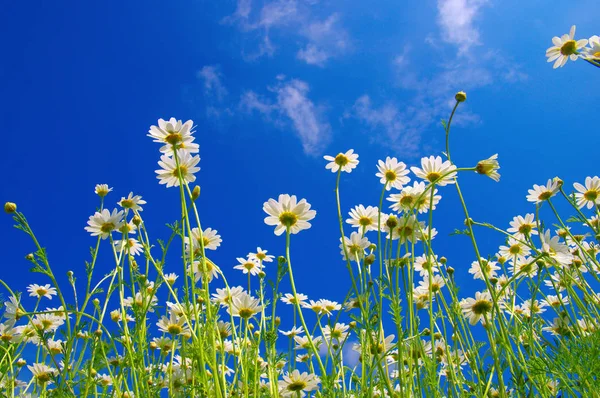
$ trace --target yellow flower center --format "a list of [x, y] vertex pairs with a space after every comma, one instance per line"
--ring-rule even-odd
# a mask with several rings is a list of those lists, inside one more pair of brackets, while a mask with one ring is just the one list
[[588, 190], [588, 191], [583, 194], [585, 195], [583, 195], [585, 199], [591, 202], [595, 202], [598, 197], [598, 191], [594, 190]]
[[124, 208], [131, 208], [135, 205], [134, 204], [133, 200], [129, 199], [123, 199], [121, 202], [121, 206]]
[[532, 226], [529, 224], [524, 224], [520, 226], [518, 230], [521, 234], [526, 235], [530, 234], [530, 233], [532, 230]]
[[543, 191], [538, 197], [539, 200], [544, 201], [549, 199], [552, 195], [553, 194], [549, 191]]
[[186, 178], [184, 177], [188, 174], [187, 167], [183, 165], [179, 165], [181, 166], [175, 168], [172, 173], [173, 176], [177, 178], [181, 175], [181, 178]]
[[247, 308], [244, 308], [239, 310], [239, 315], [240, 317], [245, 319], [249, 318], [253, 315], [253, 311], [251, 309]]
[[279, 222], [280, 220], [281, 224], [287, 227], [291, 227], [297, 223], [298, 219], [297, 215], [293, 213], [288, 211], [285, 211], [281, 213], [279, 217]]
[[289, 384], [287, 387], [288, 390], [291, 391], [295, 392], [303, 390], [307, 385], [307, 383], [301, 380], [297, 380]]
[[397, 176], [395, 172], [391, 170], [387, 170], [385, 174], [385, 177], [388, 182], [392, 182], [396, 180]]
[[180, 143], [182, 140], [182, 135], [178, 132], [169, 132], [169, 134], [165, 137], [165, 141], [170, 144], [173, 145]]
[[412, 205], [414, 198], [410, 195], [405, 195], [407, 196], [403, 196], [399, 201], [399, 204], [403, 207], [408, 207], [411, 205]]
[[43, 288], [40, 287], [40, 288], [36, 290], [36, 294], [39, 296], [45, 296], [43, 295], [47, 294], [47, 290]]
[[426, 177], [429, 182], [433, 183], [440, 179], [442, 175], [436, 172], [429, 172]]
[[100, 230], [104, 233], [108, 233], [114, 230], [115, 226], [114, 223], [110, 222], [106, 222], [108, 223], [103, 223], [100, 228]]
[[481, 315], [491, 311], [492, 307], [492, 303], [486, 300], [477, 300], [474, 305], [473, 303], [472, 310], [476, 315]]
[[360, 217], [359, 222], [360, 225], [364, 227], [370, 226], [372, 223], [370, 218], [368, 217], [362, 216], [364, 217]]
[[167, 329], [170, 334], [177, 335], [181, 333], [182, 332], [182, 328], [180, 325], [176, 324], [170, 324]]
[[577, 49], [577, 44], [575, 40], [568, 40], [561, 46], [560, 51], [562, 55], [568, 56], [576, 53]]
[[343, 154], [342, 155], [341, 153], [336, 156], [335, 161], [336, 164], [343, 167], [349, 163], [349, 159]]

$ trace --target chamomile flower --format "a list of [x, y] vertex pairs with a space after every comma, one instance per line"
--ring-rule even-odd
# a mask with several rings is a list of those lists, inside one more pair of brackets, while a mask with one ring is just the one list
[[335, 323], [333, 327], [326, 325], [323, 330], [324, 337], [328, 340], [336, 340], [337, 342], [341, 342], [345, 341], [349, 333], [348, 330], [349, 326], [344, 323]]
[[280, 298], [282, 302], [290, 305], [294, 305], [298, 304], [302, 306], [305, 304], [306, 300], [308, 300], [308, 296], [304, 294], [298, 293], [297, 293], [295, 298], [294, 295], [289, 293], [285, 293], [283, 297]]
[[166, 185], [167, 188], [172, 187], [176, 187], [180, 186], [179, 175], [183, 181], [188, 183], [193, 182], [197, 179], [194, 174], [201, 169], [197, 166], [200, 160], [200, 156], [191, 156], [188, 152], [184, 152], [179, 155], [178, 161], [179, 165], [174, 157], [170, 157], [162, 154], [161, 159], [158, 163], [161, 169], [155, 171], [159, 180], [159, 184]]
[[600, 178], [596, 176], [592, 177], [587, 176], [585, 180], [585, 186], [579, 183], [574, 183], [573, 186], [578, 192], [575, 193], [576, 202], [579, 208], [586, 207], [589, 209], [593, 208], [596, 205], [600, 205]]
[[282, 234], [289, 228], [291, 234], [296, 234], [302, 230], [310, 228], [311, 224], [308, 221], [312, 220], [316, 214], [316, 210], [310, 210], [311, 205], [302, 198], [298, 203], [296, 195], [280, 194], [277, 200], [271, 199], [264, 203], [263, 209], [268, 215], [263, 221], [268, 225], [275, 226], [274, 234], [278, 236]]
[[119, 229], [122, 225], [124, 212], [113, 209], [112, 214], [108, 209], [104, 209], [100, 212], [96, 212], [93, 216], [89, 216], [88, 225], [84, 228], [93, 236], [99, 236], [103, 239], [105, 239], [114, 231]]
[[560, 37], [554, 36], [552, 40], [554, 45], [546, 50], [546, 55], [548, 58], [547, 62], [554, 62], [553, 69], [564, 66], [569, 59], [573, 61], [577, 60], [579, 54], [579, 50], [586, 46], [589, 41], [585, 39], [575, 40], [574, 37], [576, 28], [574, 24], [570, 30], [569, 34], [565, 34]]
[[357, 166], [359, 162], [358, 159], [359, 155], [354, 153], [353, 149], [349, 149], [346, 153], [340, 153], [334, 157], [325, 154], [324, 159], [330, 162], [326, 165], [326, 169], [330, 169], [334, 173], [341, 169], [343, 171], [349, 173]]
[[244, 292], [234, 297], [231, 304], [226, 310], [234, 317], [240, 317], [244, 319], [248, 319], [258, 313], [262, 310], [262, 306], [260, 304], [260, 300], [255, 298], [251, 296], [245, 292]]
[[483, 292], [476, 292], [475, 298], [468, 298], [461, 300], [460, 307], [464, 317], [468, 319], [471, 325], [475, 325], [479, 321], [485, 324], [485, 319], [492, 310], [493, 308], [492, 298], [489, 292], [485, 291]]
[[[197, 256], [201, 256], [201, 245], [203, 245], [205, 250], [216, 250], [220, 245], [222, 241], [221, 236], [217, 233], [218, 231], [211, 228], [205, 228], [201, 235], [199, 228], [193, 228], [191, 232], [194, 249]], [[189, 239], [186, 239], [186, 245], [189, 245]]]
[[278, 386], [282, 396], [285, 397], [297, 397], [299, 393], [301, 397], [305, 396], [307, 392], [318, 390], [319, 386], [320, 380], [315, 374], [310, 374], [306, 372], [300, 373], [296, 368], [293, 372], [283, 375], [283, 380], [278, 381]]
[[350, 260], [357, 261], [363, 258], [365, 250], [369, 247], [370, 243], [368, 239], [361, 234], [355, 231], [351, 233], [350, 238], [344, 237], [339, 239], [341, 243], [340, 245], [341, 253], [344, 260], [347, 260], [346, 255], [346, 250]]
[[426, 277], [431, 273], [435, 273], [439, 272], [438, 263], [438, 255], [430, 256], [429, 259], [424, 254], [415, 258], [414, 271], [419, 272], [421, 277]]
[[259, 262], [249, 257], [245, 259], [240, 257], [236, 259], [240, 263], [232, 268], [240, 270], [245, 274], [256, 275], [263, 269]]
[[398, 161], [395, 157], [391, 158], [388, 156], [385, 161], [379, 160], [377, 166], [378, 170], [377, 177], [380, 177], [380, 183], [386, 185], [386, 190], [390, 190], [392, 188], [401, 189], [410, 181], [410, 177], [408, 177], [409, 171], [406, 167], [406, 164]]
[[559, 184], [557, 180], [548, 179], [546, 186], [534, 184], [533, 189], [528, 190], [529, 195], [527, 197], [527, 201], [535, 203], [540, 203], [549, 199], [557, 193], [559, 189]]
[[179, 335], [186, 335], [190, 333], [189, 326], [185, 322], [185, 318], [177, 315], [171, 310], [169, 317], [163, 315], [159, 321], [156, 324], [161, 332], [170, 334], [174, 336]]
[[95, 193], [102, 198], [103, 197], [104, 197], [110, 192], [114, 189], [112, 188], [111, 188], [106, 184], [97, 184], [95, 187]]
[[147, 203], [146, 201], [142, 199], [142, 196], [138, 195], [133, 195], [133, 192], [130, 192], [127, 198], [123, 197], [121, 199], [118, 204], [125, 209], [130, 209], [136, 211], [141, 211], [143, 210], [141, 206]]
[[456, 173], [456, 166], [452, 164], [449, 160], [443, 161], [440, 156], [435, 157], [431, 156], [429, 157], [425, 157], [421, 159], [421, 168], [415, 167], [411, 167], [411, 171], [418, 177], [431, 183], [434, 183], [439, 186], [443, 186], [455, 183]]
[[550, 237], [550, 231], [546, 230], [543, 235], [540, 236], [542, 241], [542, 251], [548, 254], [551, 258], [555, 260], [559, 266], [567, 266], [573, 261], [573, 256], [570, 251], [568, 246], [560, 241], [560, 237], [558, 236]]
[[499, 254], [503, 257], [509, 259], [513, 259], [516, 257], [522, 257], [527, 256], [531, 253], [531, 249], [523, 243], [515, 238], [509, 237], [508, 241], [506, 246], [503, 245], [499, 247]]
[[392, 202], [391, 209], [398, 212], [416, 210], [420, 213], [424, 213], [431, 209], [434, 210], [439, 202], [442, 196], [436, 194], [438, 193], [437, 187], [434, 191], [433, 201], [431, 201], [431, 192], [429, 191], [425, 193], [426, 186], [424, 182], [419, 182], [415, 181], [413, 186], [405, 186], [399, 194], [392, 194], [385, 199]]
[[302, 326], [298, 327], [293, 327], [291, 330], [287, 331], [279, 330], [279, 332], [285, 336], [290, 337], [288, 338], [294, 339], [295, 337], [300, 335], [304, 333], [304, 330]]
[[478, 162], [476, 166], [476, 172], [480, 174], [485, 175], [489, 177], [495, 181], [498, 182], [500, 178], [500, 174], [497, 171], [500, 167], [497, 160], [498, 154], [494, 154], [489, 158], [485, 160]]
[[[191, 268], [194, 273], [196, 282], [204, 278], [204, 272], [203, 267], [206, 266], [206, 271], [208, 282], [211, 282], [214, 277], [218, 279], [220, 271], [216, 264], [215, 264], [210, 260], [206, 257], [205, 261], [200, 260], [196, 261], [192, 264]], [[188, 271], [190, 268], [188, 266]]]
[[259, 262], [273, 262], [274, 256], [272, 255], [268, 255], [267, 252], [269, 251], [261, 249], [261, 247], [257, 247], [256, 252], [257, 253], [252, 252], [248, 254], [248, 258], [253, 259]]
[[31, 372], [36, 383], [42, 385], [52, 382], [53, 377], [58, 373], [57, 369], [48, 366], [42, 363], [34, 363], [33, 366], [27, 365], [28, 368]]
[[50, 284], [42, 285], [32, 284], [27, 287], [27, 291], [29, 292], [31, 297], [36, 297], [40, 298], [45, 297], [52, 300], [52, 296], [57, 294], [56, 288], [50, 286]]
[[524, 217], [519, 215], [514, 217], [510, 224], [510, 228], [507, 229], [507, 232], [514, 234], [515, 238], [519, 239], [523, 239], [531, 235], [538, 235], [538, 231], [536, 229], [537, 224], [534, 220], [535, 217], [533, 213], [528, 213]]
[[239, 286], [235, 286], [237, 287], [232, 287], [228, 289], [226, 288], [217, 288], [215, 293], [212, 294], [212, 300], [217, 303], [219, 303], [223, 306], [229, 306], [232, 302], [234, 298], [240, 296], [245, 293], [243, 287]]
[[358, 228], [361, 233], [363, 229], [367, 233], [367, 231], [373, 231], [377, 230], [378, 220], [379, 216], [379, 212], [377, 207], [369, 206], [365, 207], [361, 204], [350, 210], [349, 214], [350, 218], [346, 220], [347, 223], [354, 227]]
[[154, 138], [154, 142], [166, 144], [160, 148], [160, 152], [164, 153], [168, 155], [172, 155], [174, 146], [179, 156], [184, 152], [195, 153], [199, 152], [199, 148], [198, 144], [193, 143], [194, 139], [193, 135], [193, 121], [189, 120], [184, 123], [180, 120], [176, 120], [175, 118], [170, 118], [168, 122], [162, 119], [158, 119], [158, 126], [151, 125], [148, 136]]
[[113, 244], [118, 252], [124, 251], [122, 252], [135, 256], [142, 254], [144, 250], [143, 246], [137, 239], [131, 238], [120, 240], [115, 240]]
[[497, 275], [496, 271], [500, 270], [500, 267], [496, 265], [497, 263], [493, 261], [489, 261], [483, 258], [480, 258], [480, 261], [473, 261], [470, 268], [468, 272], [473, 275], [473, 279], [478, 279], [485, 280], [484, 273], [487, 277], [487, 279], [494, 277]]
[[587, 47], [583, 50], [583, 54], [584, 58], [589, 59], [596, 60], [600, 60], [600, 37], [596, 35], [595, 35], [591, 37], [590, 37], [588, 42], [590, 46], [589, 48]]

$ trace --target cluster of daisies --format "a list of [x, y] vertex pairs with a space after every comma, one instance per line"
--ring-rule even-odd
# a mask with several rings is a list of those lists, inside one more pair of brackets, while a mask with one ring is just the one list
[[594, 35], [587, 39], [583, 39], [575, 40], [576, 25], [572, 25], [570, 32], [559, 37], [557, 36], [552, 38], [553, 46], [546, 50], [547, 62], [554, 62], [553, 67], [554, 69], [564, 66], [568, 60], [575, 61], [580, 57], [596, 67], [600, 67], [600, 36]]

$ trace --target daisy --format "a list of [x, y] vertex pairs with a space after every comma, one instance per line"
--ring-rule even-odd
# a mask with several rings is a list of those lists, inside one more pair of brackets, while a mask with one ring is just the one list
[[253, 259], [260, 262], [273, 262], [274, 257], [273, 255], [269, 255], [267, 254], [268, 250], [264, 250], [257, 246], [256, 253], [252, 252], [248, 254], [248, 258]]
[[27, 291], [29, 292], [31, 297], [36, 297], [40, 298], [45, 297], [52, 300], [52, 296], [57, 294], [56, 288], [52, 287], [49, 283], [43, 286], [35, 284], [32, 284], [27, 287]]
[[175, 273], [168, 273], [170, 274], [165, 274], [164, 277], [165, 281], [170, 285], [174, 285], [179, 276]]
[[243, 287], [239, 286], [235, 286], [237, 287], [232, 287], [228, 289], [226, 288], [217, 288], [215, 293], [212, 294], [212, 300], [217, 303], [219, 303], [223, 306], [229, 306], [233, 300], [233, 298], [238, 297], [245, 293]]
[[242, 270], [244, 274], [256, 275], [262, 270], [262, 266], [255, 260], [248, 257], [247, 259], [241, 258], [236, 259], [240, 263], [232, 268]]
[[28, 369], [30, 370], [33, 375], [33, 377], [37, 383], [43, 385], [52, 381], [52, 378], [59, 372], [54, 368], [50, 367], [42, 363], [34, 363], [33, 366], [27, 365]]
[[[431, 279], [431, 286], [433, 294], [435, 294], [441, 290], [441, 288], [445, 286], [445, 282], [443, 278], [439, 275], [433, 275]], [[425, 275], [423, 280], [419, 282], [419, 285], [424, 288], [424, 289], [429, 290], [429, 285], [430, 281], [429, 279], [429, 275]]]
[[141, 211], [143, 210], [141, 206], [147, 203], [146, 201], [142, 199], [142, 196], [138, 195], [133, 195], [133, 192], [130, 192], [127, 198], [123, 197], [121, 199], [118, 204], [125, 209], [130, 209], [134, 211]]
[[398, 161], [395, 157], [391, 158], [388, 156], [385, 161], [379, 160], [377, 166], [378, 170], [377, 177], [380, 177], [380, 183], [385, 184], [386, 190], [390, 190], [391, 188], [402, 189], [404, 185], [410, 181], [410, 177], [408, 177], [409, 171], [406, 167], [406, 164]]
[[344, 323], [335, 323], [333, 327], [326, 325], [323, 330], [324, 337], [328, 340], [335, 340], [339, 342], [345, 341], [349, 333], [348, 330], [349, 326]]
[[501, 268], [495, 264], [498, 264], [493, 261], [489, 261], [483, 258], [480, 258], [480, 261], [473, 261], [470, 268], [468, 272], [473, 275], [473, 279], [478, 279], [485, 280], [484, 273], [487, 275], [487, 279], [494, 277], [498, 274], [495, 272]]
[[346, 255], [347, 251], [351, 260], [358, 261], [364, 257], [364, 251], [370, 246], [370, 242], [366, 237], [362, 237], [361, 234], [355, 231], [351, 233], [350, 238], [344, 237], [339, 239], [341, 243], [340, 245], [341, 253], [344, 260], [347, 260]]
[[275, 226], [274, 234], [278, 236], [283, 234], [288, 228], [291, 234], [296, 234], [302, 230], [310, 228], [311, 224], [308, 221], [312, 220], [316, 214], [316, 210], [310, 210], [311, 205], [302, 198], [298, 203], [296, 195], [280, 194], [277, 201], [270, 199], [263, 204], [263, 209], [268, 215], [263, 221], [268, 225]]
[[536, 229], [536, 224], [534, 221], [534, 217], [535, 217], [533, 213], [528, 213], [524, 217], [519, 215], [513, 218], [513, 219], [510, 223], [511, 227], [507, 229], [507, 232], [514, 234], [516, 239], [523, 239], [530, 235], [538, 235], [538, 231]]
[[283, 397], [297, 397], [299, 393], [302, 398], [306, 395], [305, 391], [308, 392], [318, 390], [319, 386], [320, 380], [315, 374], [310, 374], [306, 372], [300, 373], [297, 369], [290, 373], [283, 375], [283, 380], [278, 381], [278, 387]]
[[428, 260], [428, 259], [424, 254], [415, 258], [414, 270], [419, 272], [420, 276], [423, 277], [428, 276], [431, 271], [432, 274], [439, 272], [438, 263], [438, 257], [439, 256], [435, 255]]
[[521, 278], [527, 276], [531, 277], [537, 275], [538, 269], [535, 261], [530, 257], [519, 257], [512, 263], [512, 275], [517, 275], [518, 274], [517, 278]]
[[535, 203], [540, 203], [549, 199], [557, 193], [559, 189], [559, 184], [557, 180], [548, 179], [546, 186], [541, 186], [534, 183], [533, 189], [528, 190], [529, 195], [527, 197], [527, 201]]
[[569, 265], [573, 261], [573, 257], [569, 250], [568, 246], [560, 242], [559, 236], [550, 237], [550, 231], [546, 230], [543, 235], [540, 236], [542, 241], [542, 251], [547, 254], [553, 259], [561, 266], [565, 266]]
[[[295, 336], [294, 339], [296, 345], [295, 349], [299, 349], [297, 350], [303, 349], [310, 350], [311, 348], [311, 337], [309, 336]], [[320, 337], [312, 338], [313, 345], [314, 343], [315, 348], [318, 348], [322, 343], [322, 336], [318, 336]]]
[[491, 296], [489, 292], [485, 291], [486, 292], [476, 292], [475, 298], [468, 298], [461, 300], [460, 305], [463, 316], [468, 319], [471, 325], [475, 325], [479, 321], [485, 324], [485, 316], [492, 311], [493, 305]]
[[9, 321], [5, 323], [0, 323], [0, 342], [17, 342], [20, 336], [18, 332], [19, 330], [14, 327], [14, 322]]
[[217, 265], [213, 263], [210, 259], [206, 258], [204, 261], [200, 260], [194, 262], [191, 267], [188, 267], [188, 270], [193, 270], [195, 277], [195, 281], [197, 282], [205, 277], [204, 276], [203, 268], [205, 265], [208, 281], [209, 282], [213, 280], [214, 277], [218, 279], [220, 270]]
[[159, 180], [159, 184], [166, 184], [167, 188], [172, 187], [176, 187], [180, 186], [179, 175], [184, 182], [194, 182], [197, 178], [193, 175], [201, 169], [195, 166], [201, 161], [199, 156], [192, 156], [187, 152], [180, 154], [178, 160], [179, 166], [177, 166], [177, 162], [175, 158], [170, 157], [162, 154], [161, 159], [158, 163], [161, 169], [155, 171]]
[[574, 40], [574, 37], [576, 28], [574, 24], [570, 30], [570, 34], [565, 34], [561, 37], [553, 37], [552, 41], [554, 45], [546, 50], [546, 55], [548, 58], [547, 62], [551, 62], [555, 61], [553, 67], [555, 69], [564, 66], [569, 58], [574, 61], [578, 58], [579, 54], [578, 50], [586, 46], [588, 42], [586, 39]]
[[159, 321], [156, 324], [161, 332], [170, 334], [174, 336], [179, 335], [186, 335], [190, 333], [189, 326], [185, 324], [185, 318], [177, 315], [171, 311], [168, 317], [163, 315]]
[[228, 313], [235, 317], [240, 317], [246, 320], [262, 310], [259, 299], [254, 298], [245, 292], [244, 292], [233, 298], [231, 305], [227, 309]]
[[337, 302], [325, 299], [320, 299], [319, 302], [323, 309], [323, 312], [327, 314], [327, 315], [331, 315], [333, 311], [337, 311], [341, 310], [341, 305]]
[[346, 153], [340, 153], [334, 158], [333, 156], [325, 155], [324, 159], [330, 162], [326, 165], [326, 169], [330, 169], [334, 173], [341, 169], [343, 171], [350, 173], [359, 163], [358, 159], [359, 155], [354, 153], [353, 149], [349, 149]]
[[131, 255], [136, 256], [142, 254], [144, 250], [142, 244], [138, 240], [133, 238], [121, 240], [114, 240], [114, 245], [117, 251], [121, 252], [122, 251]]
[[500, 174], [496, 171], [500, 168], [497, 160], [498, 154], [495, 154], [489, 158], [485, 160], [480, 161], [476, 166], [476, 172], [480, 174], [486, 175], [495, 181], [498, 182], [500, 178]]
[[280, 333], [292, 339], [304, 333], [304, 330], [302, 326], [298, 327], [296, 327], [294, 326], [291, 330], [287, 331], [279, 330]]
[[510, 237], [508, 239], [507, 246], [499, 246], [499, 253], [502, 257], [513, 260], [517, 257], [522, 257], [530, 255], [531, 249], [520, 241], [514, 238]]
[[596, 60], [600, 60], [600, 37], [596, 35], [595, 35], [591, 37], [590, 36], [589, 43], [590, 47], [584, 49], [584, 57], [587, 59]]
[[295, 298], [293, 294], [287, 293], [281, 298], [282, 302], [290, 305], [294, 305], [298, 304], [302, 306], [305, 304], [306, 300], [308, 300], [308, 296], [304, 294], [298, 293], [297, 293]]
[[596, 205], [600, 205], [600, 178], [596, 176], [592, 177], [587, 176], [585, 180], [585, 186], [579, 183], [574, 183], [573, 186], [578, 192], [575, 193], [576, 202], [579, 208], [581, 208], [585, 206], [589, 209], [593, 208]]
[[415, 167], [411, 167], [411, 171], [418, 177], [440, 186], [444, 186], [455, 182], [456, 174], [456, 166], [452, 164], [449, 160], [442, 162], [442, 158], [439, 156], [435, 157], [431, 155], [429, 158], [425, 157], [421, 159], [421, 168]]
[[379, 214], [378, 207], [369, 206], [365, 207], [361, 204], [350, 210], [349, 214], [350, 218], [345, 221], [353, 227], [359, 228], [359, 230], [370, 231], [376, 231], [377, 229]]
[[113, 209], [112, 214], [108, 209], [104, 209], [100, 212], [96, 212], [93, 216], [89, 216], [88, 225], [84, 228], [93, 236], [99, 236], [103, 239], [105, 239], [114, 231], [119, 229], [122, 225], [124, 212]]
[[389, 233], [387, 238], [394, 240], [400, 239], [400, 242], [403, 243], [407, 240], [411, 242], [414, 242], [419, 239], [420, 235], [419, 231], [425, 229], [425, 222], [419, 222], [414, 214], [409, 215], [411, 216], [405, 216], [397, 221], [397, 226]]
[[113, 190], [113, 188], [108, 188], [110, 187], [106, 184], [97, 184], [95, 187], [95, 192], [98, 196], [103, 197]]
[[425, 195], [425, 190], [426, 186], [424, 182], [419, 182], [415, 181], [412, 187], [408, 186], [404, 187], [400, 193], [391, 195], [385, 199], [393, 203], [390, 208], [397, 212], [417, 210], [420, 214], [428, 211], [431, 206], [434, 211], [441, 198], [441, 195], [436, 195], [438, 191], [436, 187], [434, 191], [433, 201], [431, 203], [431, 193], [429, 192]]
[[562, 306], [570, 304], [569, 303], [569, 298], [568, 296], [564, 296], [560, 293], [557, 294], [559, 295], [547, 295], [545, 299], [541, 301], [543, 305], [557, 309], [558, 309]]
[[168, 155], [172, 155], [174, 147], [179, 150], [178, 155], [183, 151], [190, 153], [195, 153], [199, 152], [199, 148], [198, 144], [194, 144], [193, 129], [193, 121], [189, 120], [184, 123], [180, 120], [176, 120], [175, 118], [171, 118], [168, 122], [162, 119], [158, 119], [158, 126], [151, 125], [148, 136], [154, 138], [154, 142], [166, 144], [159, 151]]
[[[216, 250], [220, 245], [222, 241], [221, 236], [216, 232], [218, 231], [211, 228], [206, 228], [201, 234], [199, 228], [193, 228], [191, 231], [192, 238], [192, 242], [194, 247], [195, 253], [198, 257], [201, 255], [201, 246], [203, 245], [205, 250]], [[186, 239], [186, 245], [189, 245], [189, 239]], [[189, 246], [187, 249], [189, 250]]]

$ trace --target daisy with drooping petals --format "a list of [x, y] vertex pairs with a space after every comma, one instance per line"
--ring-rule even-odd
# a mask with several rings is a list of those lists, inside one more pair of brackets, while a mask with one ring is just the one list
[[546, 186], [541, 186], [534, 183], [533, 189], [528, 190], [529, 195], [527, 197], [527, 201], [535, 203], [540, 203], [549, 199], [557, 193], [559, 189], [559, 182], [555, 179], [548, 179]]
[[340, 169], [345, 172], [350, 173], [359, 163], [358, 159], [359, 155], [354, 153], [353, 149], [349, 149], [346, 153], [340, 153], [335, 157], [327, 155], [324, 156], [325, 161], [326, 160], [330, 162], [326, 165], [326, 169], [331, 169], [332, 172], [338, 172]]
[[380, 183], [385, 184], [386, 186], [386, 190], [390, 190], [391, 188], [402, 189], [402, 187], [410, 181], [410, 177], [408, 177], [409, 171], [406, 167], [406, 164], [398, 161], [395, 157], [391, 158], [388, 156], [385, 161], [379, 160], [377, 167], [379, 172], [375, 175], [380, 178]]
[[444, 186], [455, 182], [456, 174], [456, 166], [452, 164], [449, 160], [442, 162], [442, 158], [439, 156], [436, 157], [430, 156], [421, 159], [421, 168], [415, 167], [411, 167], [411, 171], [418, 177], [440, 186]]
[[500, 175], [497, 171], [500, 167], [497, 160], [498, 154], [495, 154], [489, 158], [485, 160], [480, 161], [476, 166], [476, 172], [480, 174], [485, 175], [499, 183]]
[[160, 152], [170, 155], [173, 155], [173, 148], [177, 149], [178, 154], [180, 154], [184, 151], [190, 153], [195, 153], [199, 152], [199, 148], [198, 144], [193, 143], [194, 139], [193, 135], [193, 121], [189, 120], [184, 123], [180, 120], [176, 120], [175, 118], [171, 118], [168, 122], [162, 119], [158, 119], [158, 126], [151, 125], [148, 136], [155, 139], [153, 142], [164, 143], [165, 145], [160, 148]]
[[307, 392], [318, 390], [319, 386], [320, 380], [315, 374], [310, 374], [306, 372], [300, 373], [296, 368], [293, 372], [283, 375], [283, 380], [278, 381], [278, 386], [282, 396], [285, 397], [297, 397], [299, 393], [301, 397], [306, 396], [305, 390]]
[[113, 190], [113, 188], [108, 188], [110, 187], [106, 184], [97, 184], [95, 187], [95, 193], [102, 198], [103, 197]]
[[158, 163], [161, 169], [155, 171], [159, 180], [159, 184], [166, 184], [167, 188], [172, 187], [178, 187], [180, 184], [179, 179], [179, 175], [181, 175], [181, 179], [186, 182], [194, 182], [196, 178], [194, 174], [200, 170], [200, 168], [196, 166], [200, 160], [199, 156], [192, 156], [186, 152], [182, 152], [178, 158], [179, 166], [177, 166], [177, 162], [175, 158], [162, 154], [161, 159]]
[[[339, 239], [341, 243], [340, 245], [341, 253], [345, 261], [346, 259], [346, 251], [348, 252], [350, 259], [354, 261], [358, 261], [364, 257], [365, 250], [369, 247], [370, 243], [368, 239], [364, 237], [359, 233], [355, 231], [356, 232], [352, 232], [350, 238], [344, 237]], [[346, 250], [344, 250], [344, 245], [345, 247]]]
[[548, 58], [547, 62], [554, 62], [553, 69], [564, 66], [569, 59], [575, 61], [579, 56], [579, 50], [586, 46], [589, 41], [585, 39], [575, 40], [574, 38], [576, 27], [574, 24], [570, 30], [570, 34], [565, 34], [561, 37], [554, 36], [552, 40], [554, 45], [546, 50], [546, 55]]
[[127, 198], [123, 197], [121, 199], [118, 204], [125, 209], [130, 209], [136, 211], [141, 211], [143, 210], [141, 206], [147, 203], [145, 200], [142, 200], [142, 196], [138, 195], [133, 195], [133, 192], [130, 192]]
[[44, 385], [52, 381], [53, 377], [59, 373], [55, 368], [50, 367], [42, 363], [34, 363], [33, 366], [28, 365], [27, 367], [31, 372], [35, 381], [40, 385]]
[[108, 209], [104, 209], [100, 212], [97, 212], [89, 218], [88, 225], [84, 228], [93, 236], [101, 236], [102, 239], [106, 239], [113, 231], [118, 230], [123, 222], [123, 218], [124, 212], [113, 209], [112, 214]]
[[566, 266], [570, 264], [573, 260], [573, 256], [569, 250], [568, 246], [560, 241], [560, 237], [558, 236], [551, 237], [549, 230], [546, 230], [543, 235], [540, 235], [542, 242], [542, 251], [547, 254], [558, 263], [559, 266]]
[[27, 287], [27, 291], [29, 292], [31, 297], [36, 297], [40, 298], [45, 297], [52, 300], [52, 296], [57, 294], [56, 288], [52, 287], [49, 283], [43, 286], [35, 284], [32, 284]]
[[247, 292], [243, 292], [238, 295], [233, 297], [231, 305], [227, 307], [228, 313], [235, 317], [240, 317], [244, 319], [248, 319], [258, 313], [262, 310], [262, 306], [260, 304], [260, 300], [250, 296]]
[[377, 230], [378, 218], [379, 211], [377, 207], [369, 206], [365, 207], [361, 204], [350, 210], [349, 214], [350, 218], [345, 221], [353, 227], [359, 228], [359, 230], [364, 229], [365, 232], [373, 230], [373, 231]]
[[303, 306], [306, 301], [307, 299], [308, 301], [308, 296], [304, 294], [298, 293], [296, 294], [297, 298], [297, 301], [293, 294], [287, 293], [285, 293], [283, 297], [280, 300], [284, 303], [291, 305], [295, 305], [297, 304], [301, 306]]
[[311, 205], [303, 198], [298, 202], [295, 195], [281, 194], [276, 202], [273, 198], [263, 204], [263, 209], [268, 215], [263, 221], [268, 225], [275, 226], [274, 234], [278, 236], [283, 234], [288, 228], [291, 234], [295, 234], [305, 229], [309, 229], [311, 225], [308, 221], [312, 220], [316, 214], [316, 210], [310, 210]]
[[600, 178], [596, 176], [592, 177], [587, 176], [585, 180], [585, 186], [579, 183], [574, 183], [573, 186], [578, 192], [575, 193], [576, 202], [579, 208], [583, 208], [585, 206], [589, 209], [593, 208], [596, 205], [600, 205]]

